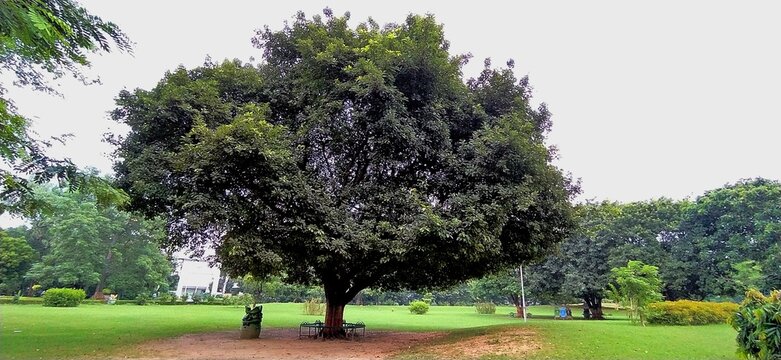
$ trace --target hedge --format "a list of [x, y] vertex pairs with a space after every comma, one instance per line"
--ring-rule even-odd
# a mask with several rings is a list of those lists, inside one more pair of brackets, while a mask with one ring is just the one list
[[59, 288], [52, 288], [47, 290], [46, 290], [43, 296], [43, 306], [60, 307], [77, 307], [86, 296], [85, 290], [81, 289]]
[[729, 302], [706, 302], [686, 300], [679, 300], [654, 303], [648, 306], [648, 322], [652, 324], [677, 325], [699, 325], [725, 323], [738, 311], [738, 304]]

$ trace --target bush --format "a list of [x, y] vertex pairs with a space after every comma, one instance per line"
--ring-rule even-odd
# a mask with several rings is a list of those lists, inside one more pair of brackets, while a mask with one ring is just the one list
[[112, 294], [112, 290], [109, 288], [104, 288], [102, 289], [102, 293], [104, 296], [108, 296]]
[[490, 302], [480, 302], [475, 304], [476, 310], [479, 314], [495, 314], [496, 310], [496, 305]]
[[140, 305], [145, 305], [150, 302], [151, 298], [150, 298], [149, 294], [145, 293], [140, 293], [136, 296], [135, 300], [135, 304]]
[[86, 297], [86, 292], [82, 289], [58, 288], [47, 289], [44, 294], [43, 299], [43, 306], [60, 307], [77, 307]]
[[25, 305], [32, 304], [39, 305], [43, 303], [43, 298], [39, 297], [27, 297], [21, 296], [15, 303], [12, 296], [0, 296], [0, 304], [14, 304]]
[[738, 347], [738, 352], [743, 358], [768, 360], [773, 359], [781, 359], [781, 291], [775, 290], [767, 297], [758, 291], [752, 289], [747, 292], [746, 296], [739, 309], [730, 320], [730, 325], [738, 331], [737, 339]]
[[203, 302], [203, 295], [199, 293], [195, 293], [191, 296], [193, 303], [197, 304]]
[[166, 292], [166, 293], [160, 293], [157, 299], [159, 303], [169, 304], [175, 302], [176, 300], [176, 296]]
[[677, 325], [702, 325], [709, 324], [726, 323], [738, 309], [738, 304], [727, 302], [716, 303], [714, 302], [705, 302], [686, 300], [681, 300], [677, 301], [652, 303], [648, 307], [648, 322], [654, 324]]
[[321, 303], [320, 299], [313, 298], [308, 300], [303, 303], [304, 314], [309, 315], [323, 315], [325, 310], [325, 306]]
[[238, 305], [249, 306], [255, 303], [254, 297], [250, 294], [243, 294], [239, 295], [234, 295], [223, 299], [223, 303], [230, 305]]
[[410, 312], [414, 314], [421, 315], [426, 314], [428, 311], [430, 306], [427, 302], [418, 300], [419, 301], [414, 301], [410, 302], [409, 307]]

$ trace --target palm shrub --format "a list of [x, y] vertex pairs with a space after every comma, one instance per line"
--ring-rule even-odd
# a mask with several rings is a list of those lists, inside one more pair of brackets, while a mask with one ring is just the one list
[[740, 307], [729, 322], [737, 332], [738, 353], [747, 359], [768, 360], [781, 359], [781, 291], [776, 290], [766, 297], [759, 291], [752, 289], [746, 292], [746, 296]]
[[58, 288], [47, 289], [43, 296], [43, 306], [60, 307], [77, 307], [86, 297], [86, 292], [82, 289]]

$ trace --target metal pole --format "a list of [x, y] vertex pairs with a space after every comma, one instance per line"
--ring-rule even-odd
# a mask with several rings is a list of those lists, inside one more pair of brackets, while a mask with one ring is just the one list
[[522, 306], [523, 316], [524, 322], [527, 322], [527, 314], [525, 300], [524, 282], [523, 277], [523, 273], [522, 264], [520, 267], [521, 293], [522, 291]]

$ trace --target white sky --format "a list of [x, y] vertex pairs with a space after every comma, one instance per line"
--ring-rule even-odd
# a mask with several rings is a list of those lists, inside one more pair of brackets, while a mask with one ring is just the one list
[[190, 68], [202, 64], [208, 54], [214, 59], [260, 57], [260, 52], [249, 44], [255, 29], [267, 25], [277, 30], [300, 9], [313, 16], [328, 6], [338, 15], [350, 10], [353, 25], [371, 16], [379, 23], [402, 22], [408, 13], [433, 13], [443, 25], [453, 53], [472, 53], [475, 57], [465, 69], [466, 76], [476, 76], [485, 57], [492, 57], [494, 65], [503, 65], [507, 59], [515, 59], [517, 76], [530, 75], [536, 101], [546, 101], [553, 114], [554, 126], [548, 142], [560, 148], [559, 166], [582, 179], [583, 194], [579, 199], [643, 200], [662, 196], [674, 198], [695, 197], [706, 191], [743, 178], [758, 177], [781, 179], [779, 125], [781, 85], [781, 52], [778, 47], [781, 3], [773, 1], [658, 1], [648, 2], [606, 1], [465, 2], [435, 1], [287, 1], [80, 1], [91, 12], [118, 24], [136, 44], [133, 56], [115, 53], [94, 57], [90, 73], [100, 76], [104, 85], [85, 86], [67, 79], [60, 80], [64, 99], [13, 88], [9, 94], [23, 113], [35, 119], [34, 129], [43, 137], [67, 133], [76, 135], [66, 146], [54, 149], [53, 155], [72, 158], [79, 166], [92, 166], [110, 173], [109, 146], [101, 142], [103, 132], [123, 130], [107, 118], [120, 89], [152, 88], [166, 71], [182, 64]]

